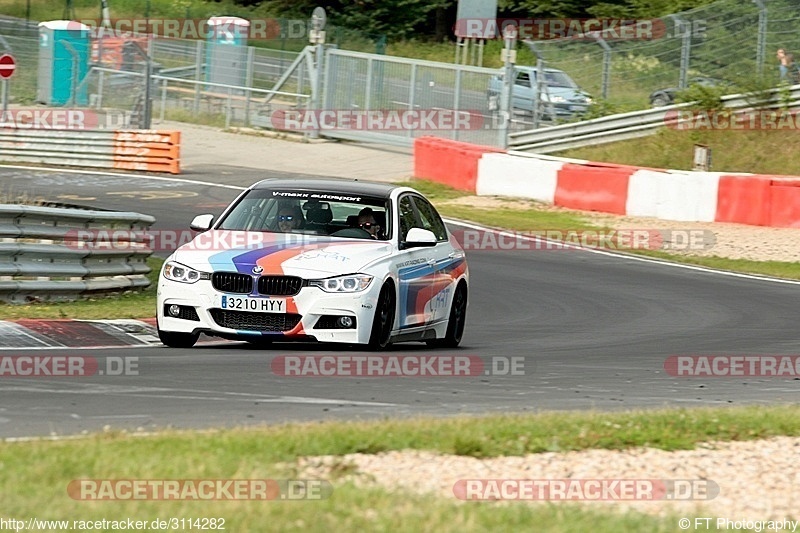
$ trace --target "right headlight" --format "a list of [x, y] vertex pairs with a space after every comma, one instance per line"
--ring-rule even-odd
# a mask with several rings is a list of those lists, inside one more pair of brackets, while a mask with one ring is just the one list
[[359, 292], [368, 288], [374, 276], [363, 274], [353, 274], [351, 275], [339, 276], [335, 277], [320, 279], [309, 280], [308, 285], [319, 288], [326, 292], [335, 293], [339, 292], [350, 293]]

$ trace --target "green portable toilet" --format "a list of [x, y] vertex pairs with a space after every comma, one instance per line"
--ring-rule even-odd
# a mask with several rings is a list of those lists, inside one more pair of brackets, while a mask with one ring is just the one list
[[[206, 59], [206, 73], [205, 78], [207, 82], [239, 86], [244, 86], [246, 82], [247, 64], [247, 40], [250, 24], [248, 20], [237, 17], [218, 16], [207, 19], [208, 31]], [[222, 87], [216, 89], [212, 86], [207, 89], [213, 91], [223, 91]]]
[[68, 105], [72, 101], [73, 91], [77, 92], [72, 103], [76, 105], [87, 105], [88, 101], [86, 85], [81, 84], [88, 72], [91, 28], [78, 22], [63, 20], [42, 22], [39, 25], [39, 59], [37, 89], [37, 101], [48, 105], [59, 106]]

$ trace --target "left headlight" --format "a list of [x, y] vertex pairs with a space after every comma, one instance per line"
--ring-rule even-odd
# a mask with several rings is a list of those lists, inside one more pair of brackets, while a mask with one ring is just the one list
[[369, 287], [373, 277], [365, 274], [355, 274], [322, 279], [309, 280], [307, 285], [319, 288], [326, 292], [341, 292], [350, 293], [363, 291]]
[[163, 273], [165, 278], [174, 281], [184, 283], [194, 283], [202, 279], [208, 279], [208, 274], [196, 270], [189, 267], [173, 261], [168, 261], [164, 266]]

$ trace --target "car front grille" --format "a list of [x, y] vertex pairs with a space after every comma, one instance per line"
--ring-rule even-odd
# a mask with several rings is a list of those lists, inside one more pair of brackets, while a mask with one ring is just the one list
[[248, 294], [252, 291], [253, 285], [253, 279], [251, 275], [229, 272], [216, 272], [212, 274], [212, 286], [217, 290], [221, 292]]
[[261, 276], [258, 281], [258, 292], [261, 294], [275, 296], [292, 296], [298, 294], [304, 282], [301, 278], [294, 276]]
[[266, 313], [256, 313], [217, 309], [211, 309], [210, 313], [213, 319], [219, 326], [232, 329], [251, 331], [270, 332], [285, 332], [295, 328], [302, 318], [302, 316], [298, 314]]

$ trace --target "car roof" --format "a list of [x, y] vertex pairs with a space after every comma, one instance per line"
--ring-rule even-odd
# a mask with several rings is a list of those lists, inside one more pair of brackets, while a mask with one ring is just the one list
[[268, 189], [314, 191], [342, 194], [356, 194], [368, 196], [388, 198], [394, 190], [402, 187], [394, 184], [363, 181], [355, 179], [333, 178], [304, 178], [300, 179], [288, 178], [269, 178], [261, 181], [251, 186], [250, 189]]
[[[514, 67], [519, 70], [533, 71], [536, 71], [540, 70], [535, 66], [519, 65]], [[565, 73], [565, 71], [558, 69], [547, 67], [545, 67], [544, 70], [546, 72], [558, 72]]]

